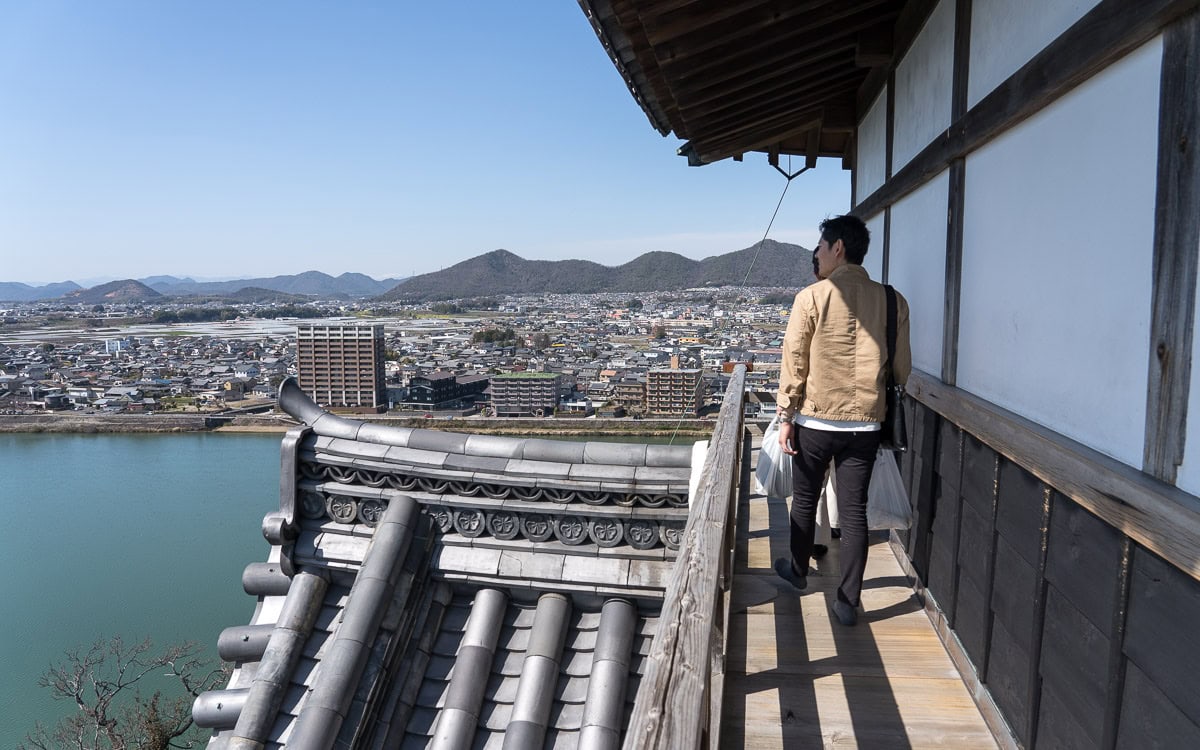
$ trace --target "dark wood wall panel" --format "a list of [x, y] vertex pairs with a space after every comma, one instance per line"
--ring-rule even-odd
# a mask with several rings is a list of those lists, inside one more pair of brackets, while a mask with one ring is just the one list
[[974, 506], [978, 511], [991, 517], [993, 513], [996, 488], [996, 454], [993, 449], [972, 435], [967, 434], [963, 442], [962, 473], [962, 493], [964, 501]]
[[[1065, 709], [1084, 730], [1090, 747], [1100, 747], [1107, 699], [1109, 639], [1057, 589], [1050, 587], [1046, 604], [1040, 670], [1043, 692], [1053, 692]], [[1047, 706], [1042, 705], [1042, 720], [1056, 718], [1047, 716]], [[1103, 586], [1110, 588], [1107, 580]]]
[[1124, 653], [1193, 723], [1200, 724], [1200, 629], [1200, 584], [1141, 547], [1134, 552], [1124, 647]]
[[1005, 539], [1001, 537], [996, 540], [995, 565], [995, 576], [993, 585], [991, 606], [996, 622], [1002, 623], [1025, 654], [1030, 654], [1033, 647], [1036, 614], [1034, 604], [1037, 598], [1040, 581], [1037, 569], [1022, 559]]
[[957, 495], [961, 488], [962, 446], [962, 432], [951, 421], [939, 420], [939, 432], [937, 462], [937, 473], [953, 494]]
[[1174, 703], [1134, 664], [1127, 664], [1122, 704], [1123, 708], [1117, 738], [1116, 747], [1134, 750], [1172, 750], [1176, 748], [1200, 748], [1200, 729], [1184, 715]]
[[953, 619], [956, 610], [955, 599], [957, 560], [957, 551], [959, 535], [960, 502], [958, 494], [950, 495], [947, 487], [942, 483], [938, 483], [934, 498], [934, 513], [930, 538], [930, 548], [928, 585], [946, 613]]
[[1113, 583], [1119, 577], [1120, 559], [1120, 536], [1117, 531], [1069, 499], [1056, 495], [1051, 519], [1047, 557], [1046, 579], [1064, 596], [1106, 637], [1111, 633], [1115, 591]]
[[966, 652], [980, 675], [981, 681], [986, 681], [986, 662], [990, 615], [987, 596], [968, 578], [960, 577], [957, 587], [953, 626]]
[[1002, 623], [993, 621], [989, 650], [987, 684], [994, 699], [1009, 721], [1013, 731], [1018, 738], [1026, 738], [1028, 731], [1027, 707], [1029, 699], [1029, 684], [1030, 662], [1027, 650], [1023, 649]]
[[913, 508], [913, 524], [905, 538], [905, 550], [917, 574], [924, 580], [928, 580], [929, 551], [934, 509], [934, 486], [936, 479], [934, 468], [938, 422], [937, 414], [914, 399], [905, 399], [912, 436], [909, 450], [904, 455], [903, 465], [905, 482]]
[[997, 532], [1005, 537], [1019, 555], [1032, 567], [1037, 567], [1040, 558], [1043, 533], [1043, 503], [1044, 485], [1034, 476], [1007, 459], [1001, 458], [999, 471], [996, 522]]
[[929, 512], [930, 519], [929, 566], [928, 585], [953, 623], [955, 613], [957, 553], [959, 535], [962, 432], [945, 420], [938, 419], [935, 451], [933, 459], [937, 467], [933, 474]]
[[923, 430], [923, 426], [920, 422], [921, 411], [926, 411], [913, 399], [907, 398], [902, 401], [906, 421], [911, 439], [910, 449], [902, 454], [900, 466], [901, 475], [905, 486], [909, 493], [910, 500], [914, 499], [918, 494], [912, 483], [913, 473], [912, 469], [914, 460], [918, 460], [919, 456], [924, 455], [919, 446]]
[[993, 521], [990, 514], [984, 515], [972, 506], [964, 502], [961, 510], [960, 535], [958, 559], [960, 580], [969, 579], [983, 593], [990, 594], [991, 568], [993, 545]]
[[918, 457], [913, 457], [907, 462], [911, 476], [906, 483], [913, 506], [913, 522], [907, 534], [903, 537], [905, 550], [918, 576], [927, 580], [929, 547], [931, 531], [933, 494], [926, 488], [931, 484], [927, 478], [923, 483], [920, 478], [922, 474], [933, 474], [928, 469], [928, 462]]
[[1041, 699], [1041, 710], [1038, 718], [1036, 747], [1051, 750], [1096, 750], [1097, 745], [1090, 739], [1090, 735], [1069, 712], [1060, 698], [1057, 688], [1052, 685], [1047, 685], [1042, 688]]

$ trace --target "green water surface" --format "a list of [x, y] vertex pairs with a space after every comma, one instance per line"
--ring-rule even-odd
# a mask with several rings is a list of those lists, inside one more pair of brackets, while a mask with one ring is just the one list
[[0, 748], [14, 748], [38, 721], [50, 726], [72, 709], [37, 686], [38, 677], [68, 649], [91, 644], [97, 638], [120, 634], [129, 642], [148, 637], [160, 645], [189, 640], [200, 642], [214, 659], [217, 636], [223, 627], [248, 623], [255, 601], [241, 590], [241, 572], [248, 562], [265, 560], [270, 547], [260, 534], [261, 517], [278, 506], [280, 435], [52, 435], [0, 434]]

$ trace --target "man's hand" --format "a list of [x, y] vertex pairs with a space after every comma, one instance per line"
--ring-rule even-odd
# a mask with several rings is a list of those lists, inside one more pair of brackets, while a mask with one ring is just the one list
[[779, 424], [779, 443], [783, 453], [789, 455], [795, 455], [797, 452], [793, 446], [792, 436], [794, 431], [794, 424], [790, 421], [781, 421]]

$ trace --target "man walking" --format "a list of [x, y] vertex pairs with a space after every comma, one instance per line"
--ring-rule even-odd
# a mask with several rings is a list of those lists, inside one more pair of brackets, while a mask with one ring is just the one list
[[909, 311], [906, 300], [896, 292], [897, 328], [894, 361], [887, 362], [887, 297], [884, 285], [871, 281], [862, 264], [869, 246], [869, 232], [860, 218], [848, 215], [829, 218], [820, 224], [821, 238], [815, 253], [820, 281], [800, 291], [795, 297], [784, 340], [777, 408], [780, 421], [779, 441], [784, 452], [793, 456], [793, 501], [790, 517], [790, 558], [775, 561], [775, 571], [799, 590], [805, 589], [814, 539], [816, 508], [829, 462], [834, 461], [841, 538], [840, 545], [841, 579], [832, 611], [843, 625], [855, 625], [868, 548], [866, 513], [867, 491], [880, 439], [880, 424], [885, 415], [885, 379], [889, 367], [897, 384], [905, 384], [910, 373]]

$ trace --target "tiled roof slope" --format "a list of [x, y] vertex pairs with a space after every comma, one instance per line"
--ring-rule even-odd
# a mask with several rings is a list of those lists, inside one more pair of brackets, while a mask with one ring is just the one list
[[525, 440], [398, 429], [344, 419], [319, 410], [289, 382], [281, 390], [280, 405], [306, 423], [283, 440], [280, 510], [264, 518], [263, 533], [273, 545], [267, 562], [249, 565], [242, 583], [259, 601], [250, 625], [226, 629], [219, 642], [221, 657], [237, 665], [227, 689], [202, 695], [193, 711], [198, 723], [215, 729], [210, 748], [251, 748], [534, 747], [619, 747], [687, 510], [693, 447]]

